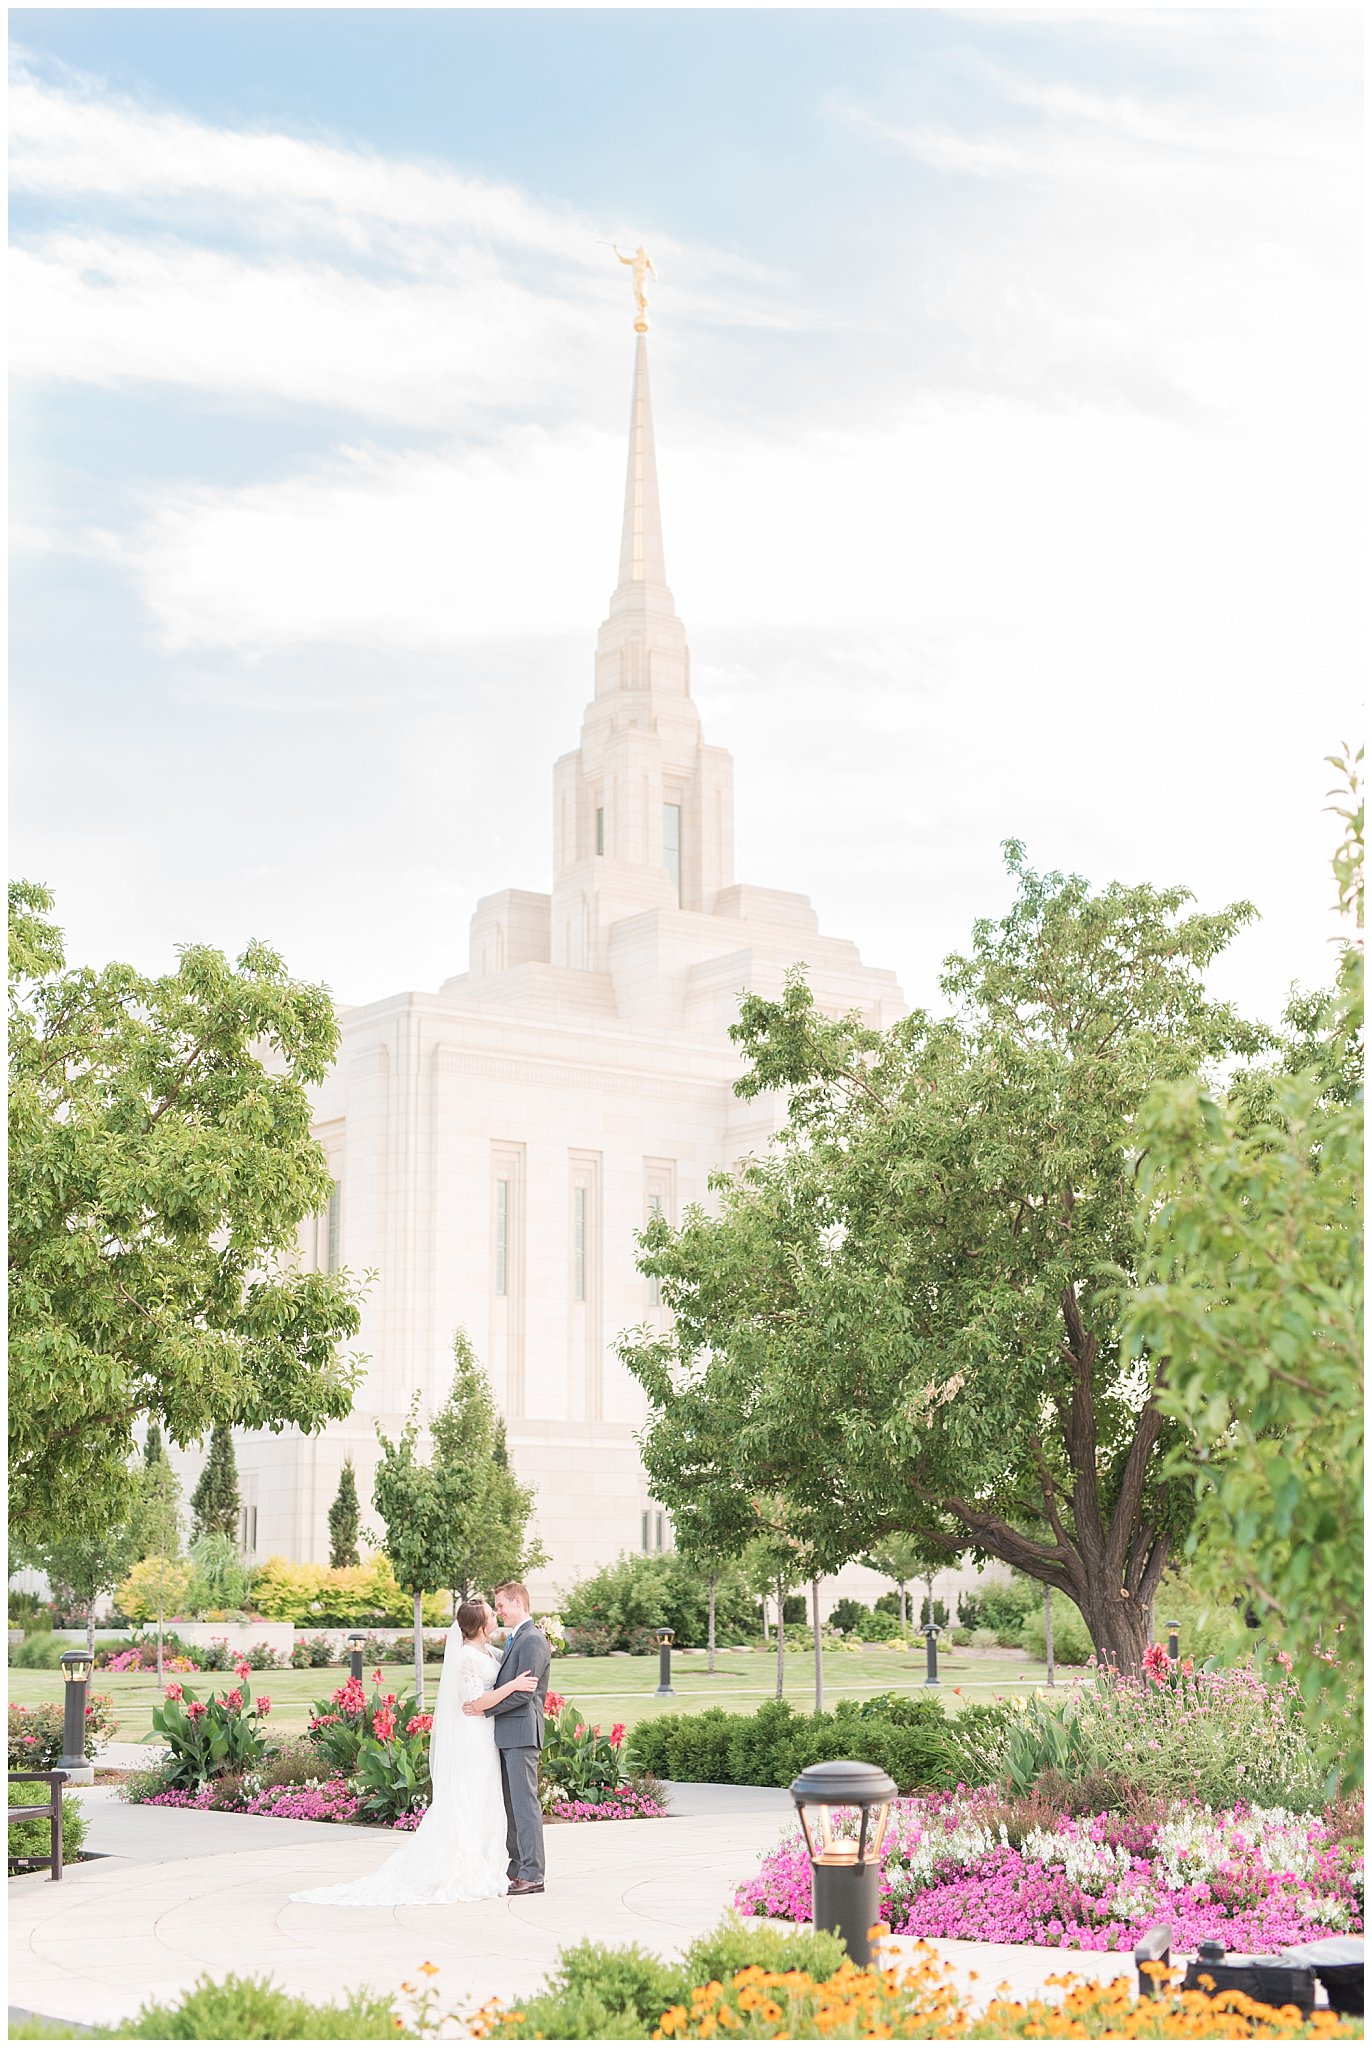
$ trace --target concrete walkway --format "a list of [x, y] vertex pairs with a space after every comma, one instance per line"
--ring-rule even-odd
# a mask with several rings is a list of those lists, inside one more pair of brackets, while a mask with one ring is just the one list
[[[123, 1805], [108, 1786], [82, 1790], [93, 1860], [71, 1867], [59, 1884], [38, 1873], [10, 1881], [10, 1998], [16, 2007], [78, 2024], [109, 2024], [130, 2015], [148, 1998], [173, 1999], [203, 1973], [271, 1974], [285, 1990], [319, 2000], [365, 1986], [390, 1995], [426, 1960], [441, 1968], [435, 1986], [448, 2006], [469, 2012], [494, 1994], [509, 2000], [537, 1989], [562, 1947], [585, 1938], [675, 1954], [719, 1920], [739, 1883], [790, 1824], [790, 1796], [767, 1788], [674, 1786], [672, 1819], [550, 1827], [547, 1834], [548, 1890], [543, 1896], [462, 1906], [371, 1911], [290, 1904], [292, 1891], [361, 1876], [381, 1863], [396, 1843], [387, 1833], [316, 1823]], [[1104, 1981], [1131, 1969], [1129, 1958], [940, 1941], [962, 1982], [975, 1971], [978, 1994], [989, 1995], [1003, 1980], [1023, 1996], [1064, 1968]]]

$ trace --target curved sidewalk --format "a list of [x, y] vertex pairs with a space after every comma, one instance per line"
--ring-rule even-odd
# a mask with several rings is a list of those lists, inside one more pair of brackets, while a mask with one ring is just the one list
[[[469, 2012], [493, 1995], [511, 1998], [533, 1992], [565, 1946], [585, 1938], [676, 1954], [723, 1915], [737, 1885], [790, 1822], [789, 1795], [764, 1788], [674, 1786], [672, 1819], [555, 1826], [547, 1830], [548, 1891], [540, 1896], [457, 1907], [363, 1910], [290, 1904], [292, 1891], [361, 1875], [382, 1862], [395, 1843], [384, 1833], [318, 1823], [125, 1806], [104, 1786], [79, 1793], [89, 1812], [92, 1861], [71, 1867], [59, 1884], [37, 1874], [10, 1881], [10, 1999], [16, 2007], [77, 2024], [108, 2024], [130, 2015], [148, 1998], [172, 1999], [202, 1974], [269, 1974], [291, 1993], [323, 2000], [363, 1986], [391, 1995], [426, 1960], [440, 1966], [435, 1985], [447, 2007]], [[940, 1941], [934, 1945], [986, 1996], [1004, 1979], [1020, 1994], [1039, 1990], [1047, 1976], [1068, 1969], [1105, 1980], [1132, 1970], [1129, 1957]]]

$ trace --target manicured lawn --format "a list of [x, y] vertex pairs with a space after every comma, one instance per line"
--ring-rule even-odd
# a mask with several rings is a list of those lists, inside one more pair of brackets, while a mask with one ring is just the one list
[[[678, 1652], [673, 1661], [674, 1699], [654, 1697], [659, 1674], [657, 1657], [557, 1658], [553, 1664], [553, 1687], [602, 1721], [634, 1725], [643, 1718], [717, 1705], [746, 1713], [774, 1695], [775, 1655], [770, 1652], [719, 1652], [715, 1674], [705, 1670], [705, 1653]], [[940, 1703], [953, 1714], [967, 1701], [985, 1701], [1045, 1684], [1045, 1667], [1024, 1656], [957, 1651], [940, 1655]], [[871, 1647], [856, 1652], [828, 1654], [825, 1660], [825, 1703], [888, 1691], [921, 1692], [925, 1668], [923, 1651]], [[267, 1694], [274, 1703], [269, 1725], [275, 1734], [303, 1733], [312, 1700], [326, 1697], [343, 1682], [343, 1669], [255, 1671], [246, 1683], [253, 1694]], [[160, 1696], [152, 1673], [96, 1673], [91, 1685], [113, 1699], [122, 1741], [139, 1741], [150, 1733], [150, 1715]], [[25, 1706], [62, 1697], [59, 1673], [9, 1668], [9, 1699]], [[813, 1658], [808, 1651], [786, 1657], [786, 1697], [801, 1711], [813, 1705]], [[176, 1674], [201, 1694], [235, 1685], [232, 1673]], [[413, 1682], [412, 1666], [385, 1666], [383, 1690], [405, 1692]], [[427, 1705], [431, 1708], [442, 1666], [425, 1666]], [[1060, 1680], [1084, 1676], [1059, 1672]]]

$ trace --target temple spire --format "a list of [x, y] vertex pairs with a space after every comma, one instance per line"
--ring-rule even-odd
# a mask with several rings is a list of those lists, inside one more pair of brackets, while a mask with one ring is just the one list
[[655, 609], [673, 610], [673, 600], [666, 584], [646, 338], [640, 331], [636, 345], [618, 587], [611, 602], [612, 613], [646, 601]]

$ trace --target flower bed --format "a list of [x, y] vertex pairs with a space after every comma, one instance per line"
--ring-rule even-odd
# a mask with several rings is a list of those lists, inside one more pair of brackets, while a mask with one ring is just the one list
[[553, 1818], [566, 1821], [600, 1821], [666, 1817], [666, 1809], [656, 1797], [633, 1785], [623, 1785], [597, 1801], [564, 1798], [555, 1800], [549, 1810]]
[[[896, 1803], [885, 1847], [882, 1885], [883, 1919], [899, 1934], [1101, 1950], [1129, 1949], [1158, 1919], [1172, 1922], [1176, 1950], [1193, 1951], [1201, 1939], [1218, 1938], [1230, 1949], [1267, 1952], [1330, 1934], [1362, 1931], [1362, 1857], [1321, 1817], [1241, 1805], [1220, 1810], [1180, 1801], [1131, 1814], [1103, 1813], [1081, 1818], [1047, 1813], [1032, 1826], [1015, 1825], [1015, 1813], [992, 1788], [978, 1793], [935, 1794]], [[736, 1903], [747, 1914], [807, 1922], [811, 1916], [811, 1869], [798, 1830], [764, 1858], [759, 1874], [741, 1885]]]

